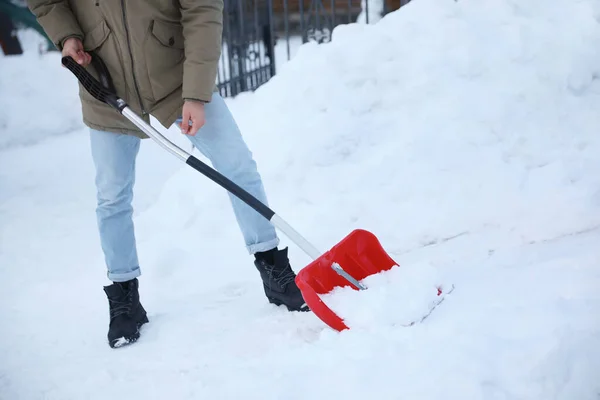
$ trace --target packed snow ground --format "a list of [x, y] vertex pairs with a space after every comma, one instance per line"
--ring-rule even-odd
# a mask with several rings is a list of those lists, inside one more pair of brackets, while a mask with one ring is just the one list
[[[136, 225], [142, 269], [141, 296], [151, 321], [136, 345], [113, 351], [105, 342], [109, 310], [101, 286], [108, 283], [95, 229], [93, 173], [86, 130], [81, 128], [73, 81], [55, 54], [1, 60], [0, 102], [20, 102], [1, 116], [0, 135], [49, 136], [64, 123], [64, 134], [30, 145], [0, 149], [0, 334], [0, 398], [13, 399], [242, 399], [524, 399], [597, 400], [600, 396], [600, 136], [600, 23], [599, 1], [416, 0], [372, 26], [356, 25], [337, 28], [331, 45], [305, 45], [267, 86], [229, 102], [258, 161], [273, 208], [320, 248], [327, 249], [356, 227], [373, 231], [399, 266], [435, 268], [457, 287], [425, 323], [407, 329], [392, 325], [395, 315], [337, 334], [311, 314], [293, 314], [267, 303], [223, 191], [148, 140], [141, 146], [136, 187]], [[297, 271], [310, 260], [283, 236], [283, 245], [290, 245], [293, 268]], [[38, 69], [53, 78], [46, 88], [26, 85]], [[166, 133], [179, 143], [185, 143], [174, 128]]]

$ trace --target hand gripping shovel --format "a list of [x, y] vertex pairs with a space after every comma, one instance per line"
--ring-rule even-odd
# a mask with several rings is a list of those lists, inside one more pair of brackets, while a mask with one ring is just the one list
[[97, 55], [92, 55], [92, 63], [99, 75], [100, 82], [83, 67], [68, 56], [62, 58], [62, 64], [74, 74], [82, 85], [94, 98], [111, 106], [128, 119], [162, 147], [184, 162], [239, 198], [268, 220], [314, 260], [299, 272], [296, 278], [296, 282], [308, 306], [321, 320], [334, 329], [340, 331], [348, 328], [340, 318], [320, 299], [319, 294], [326, 294], [336, 287], [349, 285], [356, 290], [363, 290], [367, 288], [359, 281], [370, 275], [389, 269], [398, 264], [389, 257], [373, 234], [367, 231], [359, 229], [353, 231], [326, 253], [322, 253], [295, 230], [272, 210], [249, 193], [220, 173], [173, 143], [148, 124], [133, 111], [124, 100], [117, 96], [106, 66]]

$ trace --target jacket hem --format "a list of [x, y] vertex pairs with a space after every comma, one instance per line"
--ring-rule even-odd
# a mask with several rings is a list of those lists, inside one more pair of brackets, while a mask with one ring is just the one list
[[138, 137], [144, 139], [149, 137], [145, 133], [140, 130], [136, 130], [119, 127], [110, 127], [103, 125], [99, 125], [92, 122], [85, 118], [83, 118], [83, 121], [86, 126], [92, 129], [100, 131], [104, 131], [108, 132], [125, 134]]

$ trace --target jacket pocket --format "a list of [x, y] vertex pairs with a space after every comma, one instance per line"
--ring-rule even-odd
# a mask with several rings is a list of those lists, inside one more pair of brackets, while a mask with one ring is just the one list
[[103, 19], [97, 26], [87, 33], [85, 33], [83, 44], [84, 50], [87, 52], [95, 50], [99, 48], [107, 39], [110, 33], [110, 29], [106, 23]]
[[166, 22], [161, 20], [153, 20], [150, 32], [152, 33], [146, 42], [145, 49], [145, 56], [149, 82], [151, 87], [153, 99], [157, 102], [167, 96], [182, 85], [183, 77], [183, 66], [185, 55], [183, 29], [180, 24]]

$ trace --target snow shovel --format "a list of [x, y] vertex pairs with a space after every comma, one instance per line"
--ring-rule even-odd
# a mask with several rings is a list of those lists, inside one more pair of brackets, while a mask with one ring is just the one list
[[319, 294], [324, 294], [339, 286], [350, 286], [356, 290], [366, 290], [365, 286], [359, 281], [370, 275], [389, 269], [398, 264], [389, 257], [373, 234], [367, 231], [359, 229], [353, 231], [329, 251], [322, 253], [295, 230], [272, 210], [249, 193], [220, 173], [173, 143], [147, 123], [132, 110], [125, 101], [117, 96], [106, 66], [98, 56], [93, 53], [92, 64], [98, 73], [100, 81], [69, 56], [62, 57], [62, 64], [74, 74], [82, 85], [94, 98], [111, 106], [134, 124], [162, 147], [184, 162], [239, 198], [270, 222], [287, 236], [314, 261], [300, 271], [296, 278], [296, 282], [302, 293], [307, 305], [321, 320], [334, 329], [340, 331], [348, 328], [338, 316], [319, 299]]

